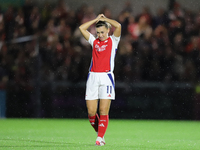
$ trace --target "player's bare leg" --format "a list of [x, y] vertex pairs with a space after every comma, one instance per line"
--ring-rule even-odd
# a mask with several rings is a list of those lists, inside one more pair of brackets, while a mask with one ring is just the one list
[[99, 107], [99, 111], [100, 115], [108, 115], [109, 113], [111, 102], [111, 100], [109, 99], [101, 99], [100, 102]]
[[86, 100], [86, 104], [88, 112], [89, 117], [90, 116], [94, 116], [97, 112], [98, 100]]
[[98, 128], [98, 136], [96, 141], [96, 145], [101, 146], [105, 145], [104, 135], [106, 131], [108, 125], [109, 117], [108, 115], [109, 113], [111, 101], [110, 99], [101, 99], [100, 101], [99, 110], [100, 114], [100, 118]]

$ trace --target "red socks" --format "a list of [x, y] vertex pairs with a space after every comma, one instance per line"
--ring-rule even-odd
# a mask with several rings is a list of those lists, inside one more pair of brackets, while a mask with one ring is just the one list
[[98, 126], [98, 137], [104, 138], [103, 137], [106, 131], [108, 125], [109, 117], [108, 115], [100, 115], [100, 118]]
[[88, 116], [89, 118], [89, 120], [91, 124], [95, 130], [97, 133], [98, 131], [98, 137], [104, 138], [103, 137], [106, 131], [108, 124], [109, 120], [109, 116], [107, 115], [100, 115], [100, 120], [98, 114], [94, 115], [96, 116]]
[[97, 133], [98, 131], [98, 129], [99, 117], [97, 113], [95, 116], [88, 116], [89, 120], [91, 124]]

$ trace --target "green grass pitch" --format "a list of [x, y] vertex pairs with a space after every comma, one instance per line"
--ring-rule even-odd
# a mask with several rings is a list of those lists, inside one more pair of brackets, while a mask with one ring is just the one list
[[116, 150], [129, 150], [127, 149], [136, 150], [200, 150], [200, 121], [176, 121], [142, 120], [120, 120], [110, 119], [106, 134], [105, 135], [106, 145], [102, 147], [94, 146], [96, 138], [96, 134], [92, 127], [87, 119], [0, 119], [0, 149], [5, 150], [51, 150], [91, 150], [95, 149]]

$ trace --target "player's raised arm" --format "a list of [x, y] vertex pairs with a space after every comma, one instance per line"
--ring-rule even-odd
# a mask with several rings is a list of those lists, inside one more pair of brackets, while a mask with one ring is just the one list
[[99, 15], [94, 19], [85, 23], [80, 26], [79, 27], [80, 30], [85, 39], [88, 41], [89, 39], [90, 34], [89, 33], [87, 29], [93, 24], [99, 21], [99, 19], [103, 16], [101, 14]]
[[115, 29], [114, 33], [113, 33], [115, 37], [119, 37], [121, 34], [121, 24], [118, 22], [112, 19], [107, 18], [103, 15], [102, 14], [103, 18], [102, 16], [99, 20], [108, 22], [109, 23], [113, 26], [115, 27]]

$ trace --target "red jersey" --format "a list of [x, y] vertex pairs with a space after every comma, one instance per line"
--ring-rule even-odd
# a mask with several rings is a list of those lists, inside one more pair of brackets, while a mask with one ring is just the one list
[[88, 41], [91, 45], [93, 50], [92, 51], [92, 58], [90, 67], [89, 71], [94, 72], [113, 72], [114, 68], [114, 60], [118, 45], [120, 38], [121, 37], [115, 37], [114, 35], [107, 37], [109, 38], [103, 41], [101, 41], [97, 38], [96, 40], [95, 38], [91, 33]]

